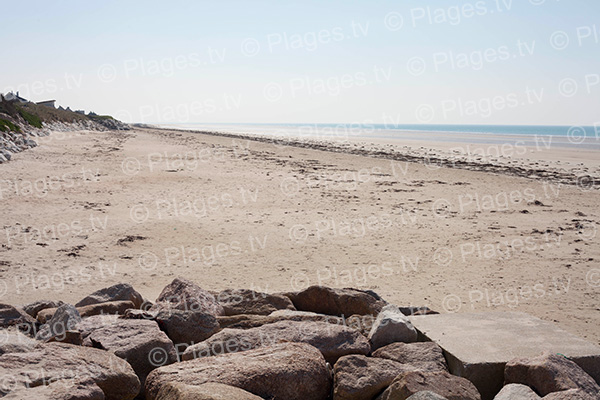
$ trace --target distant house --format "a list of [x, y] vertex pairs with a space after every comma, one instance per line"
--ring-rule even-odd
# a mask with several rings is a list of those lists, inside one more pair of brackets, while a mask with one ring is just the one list
[[22, 103], [26, 103], [29, 102], [29, 101], [19, 96], [19, 92], [17, 90], [16, 94], [12, 91], [3, 96], [6, 101], [18, 101]]
[[58, 110], [65, 111], [65, 110], [61, 105], [60, 107], [59, 105]]
[[55, 108], [55, 101], [57, 100], [49, 100], [45, 101], [35, 103], [38, 105], [54, 108]]
[[83, 115], [85, 115], [85, 111], [83, 110], [76, 110], [73, 112]]

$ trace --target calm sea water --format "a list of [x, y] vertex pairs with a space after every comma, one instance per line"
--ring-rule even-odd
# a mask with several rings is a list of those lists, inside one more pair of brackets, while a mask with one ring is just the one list
[[355, 140], [366, 141], [373, 139], [382, 142], [388, 141], [396, 143], [402, 140], [421, 140], [433, 142], [460, 142], [496, 144], [501, 143], [520, 143], [527, 146], [534, 146], [541, 143], [556, 146], [572, 147], [577, 146], [588, 149], [600, 150], [600, 126], [539, 126], [529, 125], [525, 126], [513, 125], [423, 125], [346, 124], [223, 124], [184, 123], [163, 125], [165, 127], [182, 129], [216, 131], [220, 132], [253, 135], [265, 135], [284, 138], [310, 138], [340, 140]]

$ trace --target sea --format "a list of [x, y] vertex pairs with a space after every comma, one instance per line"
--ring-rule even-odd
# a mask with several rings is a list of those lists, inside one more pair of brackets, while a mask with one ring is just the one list
[[260, 123], [172, 123], [159, 125], [165, 128], [217, 132], [248, 135], [272, 136], [280, 139], [297, 139], [301, 138], [312, 139], [342, 141], [346, 140], [397, 144], [402, 141], [412, 141], [496, 144], [520, 144], [526, 146], [538, 146], [542, 144], [549, 147], [576, 147], [600, 151], [600, 126], [553, 126], [531, 125], [439, 125], [417, 124], [395, 125], [383, 124], [308, 123], [267, 124]]

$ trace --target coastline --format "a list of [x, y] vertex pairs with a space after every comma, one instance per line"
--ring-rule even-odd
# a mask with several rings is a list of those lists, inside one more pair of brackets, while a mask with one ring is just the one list
[[[528, 146], [521, 143], [514, 144], [510, 143], [496, 144], [459, 141], [433, 142], [425, 140], [379, 139], [349, 139], [338, 140], [327, 138], [316, 139], [291, 137], [281, 138], [265, 135], [243, 134], [224, 132], [181, 129], [175, 130], [184, 132], [219, 136], [242, 140], [251, 140], [295, 147], [381, 158], [398, 161], [422, 163], [432, 168], [445, 167], [504, 174], [532, 179], [542, 179], [550, 182], [577, 186], [585, 190], [592, 190], [600, 188], [600, 151], [578, 148], [551, 148], [549, 143], [542, 140], [535, 146]], [[158, 126], [152, 128], [169, 131], [173, 129]]]
[[295, 291], [312, 284], [373, 290], [389, 301], [402, 306], [427, 306], [439, 312], [524, 311], [598, 344], [600, 323], [597, 273], [599, 220], [596, 190], [584, 190], [576, 185], [554, 182], [552, 172], [547, 179], [518, 177], [521, 170], [456, 163], [455, 169], [423, 164], [423, 154], [390, 154], [377, 149], [304, 142], [283, 143], [234, 135], [137, 128], [126, 132], [76, 132], [63, 137], [53, 133], [35, 149], [20, 154], [2, 166], [1, 195], [6, 206], [0, 213], [4, 222], [0, 252], [3, 303], [22, 304], [46, 298], [74, 302], [95, 290], [120, 282], [130, 283], [147, 298], [155, 299], [162, 288], [176, 276], [184, 276], [208, 290], [247, 288], [265, 292]]

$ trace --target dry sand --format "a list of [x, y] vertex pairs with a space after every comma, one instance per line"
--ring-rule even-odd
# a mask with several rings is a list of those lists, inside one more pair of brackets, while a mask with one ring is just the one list
[[[0, 165], [0, 195], [2, 199], [0, 243], [0, 301], [20, 305], [39, 299], [59, 299], [73, 303], [97, 289], [119, 282], [129, 282], [151, 301], [175, 276], [187, 277], [206, 289], [247, 288], [268, 292], [298, 290], [311, 284], [372, 289], [389, 301], [401, 305], [425, 305], [441, 312], [512, 310], [528, 312], [596, 343], [600, 342], [599, 190], [569, 184], [569, 171], [534, 174], [517, 173], [522, 169], [496, 168], [487, 161], [483, 167], [459, 163], [452, 168], [386, 159], [381, 150], [345, 149], [359, 154], [276, 144], [238, 138], [151, 129], [138, 129], [130, 132], [103, 132], [53, 133], [35, 149], [16, 155], [10, 163]], [[564, 150], [566, 158], [580, 159], [575, 150]], [[534, 179], [514, 175], [545, 176]]]

